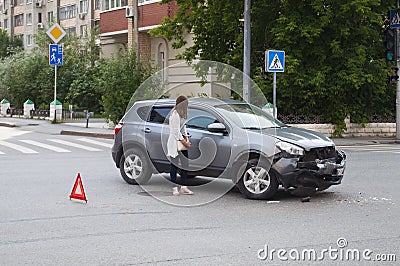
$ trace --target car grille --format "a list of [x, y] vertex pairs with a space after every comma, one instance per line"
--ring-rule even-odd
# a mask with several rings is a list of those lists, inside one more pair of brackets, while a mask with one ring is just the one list
[[332, 146], [333, 147], [316, 148], [309, 150], [311, 151], [306, 151], [304, 156], [302, 159], [303, 162], [307, 162], [314, 161], [317, 159], [323, 160], [325, 159], [332, 158], [336, 158], [336, 151], [334, 147]]

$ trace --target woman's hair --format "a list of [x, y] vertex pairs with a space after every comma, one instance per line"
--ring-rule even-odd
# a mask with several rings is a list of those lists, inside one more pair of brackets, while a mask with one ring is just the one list
[[176, 99], [175, 110], [178, 112], [179, 116], [185, 119], [189, 118], [188, 117], [188, 100], [186, 96], [181, 95]]

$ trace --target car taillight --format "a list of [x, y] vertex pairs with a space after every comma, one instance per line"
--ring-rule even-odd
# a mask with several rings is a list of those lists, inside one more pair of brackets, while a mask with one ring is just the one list
[[114, 136], [118, 136], [117, 135], [124, 125], [123, 123], [120, 123], [116, 125], [114, 129]]

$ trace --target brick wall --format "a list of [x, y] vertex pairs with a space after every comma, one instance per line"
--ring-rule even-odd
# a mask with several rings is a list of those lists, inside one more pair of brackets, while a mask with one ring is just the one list
[[144, 32], [140, 32], [139, 35], [139, 41], [140, 59], [142, 61], [150, 61], [151, 59], [151, 42], [150, 35]]
[[[343, 136], [344, 137], [395, 137], [396, 133], [396, 123], [368, 123], [363, 125], [361, 124], [351, 123], [349, 118], [345, 120], [347, 129]], [[311, 130], [316, 131], [324, 134], [329, 137], [331, 137], [335, 129], [334, 125], [330, 124], [291, 124], [291, 126]]]
[[127, 30], [128, 28], [128, 20], [126, 17], [126, 12], [124, 7], [123, 9], [115, 10], [109, 12], [105, 12], [100, 14], [100, 25], [101, 33], [105, 33], [118, 31]]
[[[138, 9], [139, 14], [138, 19], [138, 27], [144, 27], [158, 25], [161, 23], [164, 17], [173, 17], [177, 9], [175, 2], [161, 5], [157, 3], [139, 6]], [[100, 29], [101, 33], [105, 33], [124, 30], [128, 30], [128, 20], [126, 17], [125, 7], [117, 10], [108, 11], [100, 13]]]

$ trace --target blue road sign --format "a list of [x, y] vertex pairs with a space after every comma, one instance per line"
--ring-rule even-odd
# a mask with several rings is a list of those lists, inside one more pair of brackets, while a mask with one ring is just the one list
[[399, 10], [395, 9], [391, 9], [393, 10], [390, 10], [390, 27], [393, 28], [400, 28], [400, 23]]
[[52, 66], [62, 66], [63, 64], [63, 46], [60, 44], [50, 44], [49, 47], [49, 64]]
[[271, 50], [267, 50], [265, 56], [265, 68], [267, 72], [284, 72], [285, 60], [285, 52], [283, 51]]

